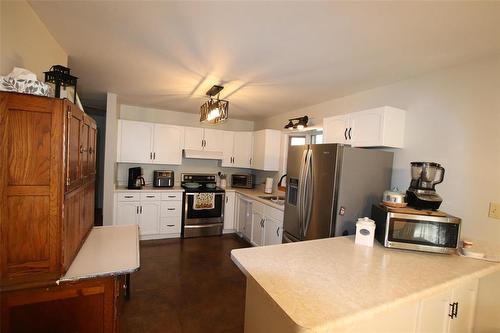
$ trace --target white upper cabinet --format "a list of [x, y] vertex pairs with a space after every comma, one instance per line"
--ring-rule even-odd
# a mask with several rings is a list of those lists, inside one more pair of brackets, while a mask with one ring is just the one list
[[151, 163], [152, 161], [154, 124], [152, 123], [131, 121], [125, 120], [120, 120], [118, 126], [118, 162], [141, 163]]
[[266, 129], [254, 132], [253, 147], [253, 158], [250, 166], [254, 169], [269, 171], [279, 171], [279, 164], [281, 140], [281, 132], [277, 130]]
[[223, 142], [223, 156], [221, 166], [224, 167], [233, 167], [233, 159], [234, 143], [234, 139], [235, 133], [231, 131], [224, 131]]
[[184, 134], [184, 128], [177, 126], [158, 124], [154, 124], [154, 138], [153, 142], [154, 146], [153, 155], [153, 163], [162, 164], [178, 165], [182, 164], [182, 154]]
[[331, 117], [323, 119], [324, 143], [340, 143], [349, 144], [354, 147], [379, 147], [404, 148], [405, 118], [405, 111], [393, 107], [386, 106], [352, 113], [345, 115]]
[[204, 144], [203, 140], [204, 138], [203, 128], [185, 127], [184, 134], [184, 149], [188, 149], [199, 150], [203, 149]]
[[234, 167], [247, 168], [251, 168], [252, 157], [253, 153], [253, 132], [234, 132], [234, 142], [233, 165]]
[[205, 128], [204, 131], [204, 150], [214, 152], [223, 152], [224, 144], [223, 139], [224, 141], [224, 131], [220, 130], [210, 129]]
[[169, 125], [123, 120], [119, 120], [118, 133], [118, 155], [117, 162], [138, 163], [169, 164], [182, 164], [182, 159], [183, 134], [184, 130], [183, 127]]

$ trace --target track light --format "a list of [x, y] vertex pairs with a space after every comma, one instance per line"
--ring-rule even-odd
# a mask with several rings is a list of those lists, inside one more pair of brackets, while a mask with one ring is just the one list
[[308, 120], [308, 116], [302, 116], [304, 117], [290, 118], [288, 124], [284, 127], [285, 129], [294, 130], [294, 129], [303, 130], [306, 126], [307, 128]]

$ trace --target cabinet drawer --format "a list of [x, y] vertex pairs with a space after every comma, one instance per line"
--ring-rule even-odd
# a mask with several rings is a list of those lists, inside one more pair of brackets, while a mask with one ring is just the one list
[[179, 234], [181, 231], [181, 218], [180, 216], [178, 217], [167, 217], [161, 218], [160, 223], [160, 233], [163, 234]]
[[162, 202], [161, 203], [161, 217], [180, 217], [182, 212], [182, 202], [180, 201], [164, 201]]
[[118, 201], [140, 201], [140, 193], [130, 193], [126, 192], [128, 193], [118, 193]]
[[182, 201], [182, 192], [168, 192], [166, 193], [162, 193], [161, 196], [161, 200], [164, 201]]
[[141, 193], [141, 201], [159, 201], [161, 196], [159, 193]]

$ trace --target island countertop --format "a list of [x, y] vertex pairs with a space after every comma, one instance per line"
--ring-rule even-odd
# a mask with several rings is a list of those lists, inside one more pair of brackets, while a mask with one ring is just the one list
[[65, 275], [58, 281], [61, 282], [106, 276], [127, 274], [137, 271], [140, 266], [139, 241], [139, 231], [137, 225], [117, 225], [113, 226], [94, 227], [91, 231]]
[[500, 269], [500, 264], [488, 262], [452, 255], [435, 254], [391, 249], [387, 249], [375, 242], [374, 248], [355, 245], [353, 236], [347, 236], [271, 246], [232, 250], [231, 258], [246, 275], [254, 280], [297, 327], [297, 331], [328, 332], [339, 325], [347, 324], [365, 315], [415, 299], [448, 287], [464, 279], [484, 276]]

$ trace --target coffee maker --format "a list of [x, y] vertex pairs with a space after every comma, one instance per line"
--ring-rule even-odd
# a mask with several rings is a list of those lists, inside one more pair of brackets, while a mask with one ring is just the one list
[[440, 164], [432, 162], [411, 162], [411, 182], [406, 194], [408, 205], [417, 209], [428, 210], [437, 210], [440, 206], [442, 202], [442, 198], [436, 193], [435, 186], [443, 181], [445, 170]]
[[145, 181], [143, 177], [143, 171], [141, 167], [134, 167], [129, 169], [128, 184], [127, 188], [130, 189], [140, 189], [145, 185]]

